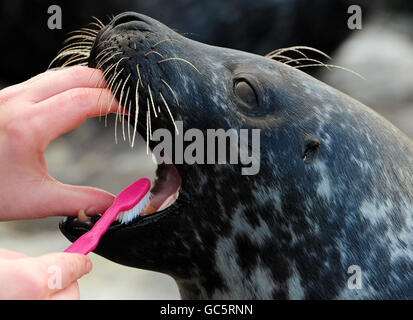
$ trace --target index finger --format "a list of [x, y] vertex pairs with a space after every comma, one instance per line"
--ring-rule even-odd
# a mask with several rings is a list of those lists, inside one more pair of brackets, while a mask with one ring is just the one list
[[28, 88], [25, 92], [25, 94], [32, 102], [39, 102], [65, 91], [75, 88], [91, 88], [98, 87], [100, 88], [106, 86], [106, 82], [104, 78], [101, 70], [82, 66], [74, 66], [51, 72], [46, 72], [39, 76], [32, 79]]
[[44, 128], [43, 133], [45, 137], [44, 141], [46, 145], [61, 135], [75, 128], [88, 118], [107, 114], [113, 112], [117, 112], [119, 108], [118, 102], [109, 89], [85, 88], [76, 88], [64, 92], [54, 96], [39, 103], [31, 110], [37, 114], [38, 128]]

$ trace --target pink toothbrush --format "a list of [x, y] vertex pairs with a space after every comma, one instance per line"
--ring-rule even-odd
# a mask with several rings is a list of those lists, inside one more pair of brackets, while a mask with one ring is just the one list
[[142, 178], [129, 186], [118, 194], [113, 203], [96, 223], [93, 228], [79, 238], [63, 252], [74, 253], [78, 253], [86, 255], [90, 252], [95, 249], [101, 237], [107, 230], [112, 222], [121, 214], [124, 221], [132, 220], [135, 216], [139, 215], [149, 202], [150, 200], [150, 179]]

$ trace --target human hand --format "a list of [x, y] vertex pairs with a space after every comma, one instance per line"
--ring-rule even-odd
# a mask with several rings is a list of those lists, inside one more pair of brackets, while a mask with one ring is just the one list
[[[112, 203], [114, 199], [113, 195], [95, 188], [68, 185], [58, 182], [49, 175], [44, 157], [44, 153], [49, 143], [61, 135], [77, 127], [87, 118], [116, 111], [118, 106], [116, 99], [112, 100], [113, 96], [102, 79], [101, 71], [85, 67], [78, 66], [55, 71], [49, 71], [41, 74], [25, 82], [0, 90], [0, 175], [2, 179], [0, 185], [0, 220], [12, 220], [38, 218], [55, 215], [76, 215], [80, 209], [84, 209], [85, 213], [89, 215], [105, 211]], [[114, 101], [111, 110], [107, 110], [110, 101]]]
[[20, 253], [0, 249], [0, 299], [36, 300], [43, 299], [61, 300], [64, 299], [79, 299], [79, 289], [77, 280], [84, 275], [90, 272], [92, 268], [92, 263], [88, 257], [80, 254], [64, 253], [52, 253], [37, 257], [28, 257]]

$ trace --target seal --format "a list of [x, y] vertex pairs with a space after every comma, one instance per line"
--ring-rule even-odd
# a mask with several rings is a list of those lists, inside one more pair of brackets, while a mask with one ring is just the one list
[[[118, 114], [131, 124], [132, 131], [147, 137], [149, 147], [153, 149], [157, 142], [151, 140], [148, 131], [161, 127], [174, 131], [174, 121], [181, 120], [186, 128], [197, 128], [205, 132], [208, 128], [261, 129], [260, 170], [256, 175], [240, 175], [240, 164], [160, 164], [157, 170], [158, 178], [152, 192], [158, 201], [179, 193], [167, 207], [152, 213], [139, 216], [126, 225], [116, 221], [102, 238], [94, 252], [119, 264], [166, 273], [175, 278], [183, 299], [413, 299], [413, 143], [389, 122], [359, 102], [287, 64], [254, 54], [202, 44], [185, 38], [159, 22], [141, 14], [129, 12], [117, 16], [107, 26], [99, 23], [101, 30], [84, 35], [85, 46], [76, 50], [68, 60], [102, 69], [109, 86], [129, 114]], [[81, 222], [74, 218], [68, 218], [59, 225], [63, 234], [72, 242], [87, 231], [100, 216], [94, 216], [91, 223]]]

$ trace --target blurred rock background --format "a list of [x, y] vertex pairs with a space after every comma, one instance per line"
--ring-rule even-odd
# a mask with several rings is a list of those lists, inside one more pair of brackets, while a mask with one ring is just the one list
[[[68, 32], [86, 25], [94, 15], [107, 21], [106, 15], [132, 10], [147, 14], [161, 21], [190, 38], [211, 44], [239, 49], [263, 55], [273, 49], [295, 45], [307, 45], [323, 50], [333, 57], [331, 63], [351, 69], [363, 75], [367, 80], [362, 80], [347, 72], [341, 70], [305, 67], [306, 71], [368, 105], [386, 117], [413, 139], [413, 2], [398, 0], [383, 1], [273, 0], [202, 0], [133, 0], [65, 1], [15, 0], [0, 3], [0, 38], [3, 43], [0, 62], [0, 87], [17, 83], [43, 71], [60, 48]], [[141, 177], [152, 177], [155, 167], [147, 155], [142, 140], [132, 151], [126, 142], [114, 143], [114, 118], [110, 116], [108, 129], [97, 119], [90, 119], [78, 128], [54, 141], [47, 150], [46, 157], [49, 170], [55, 178], [65, 183], [95, 186], [116, 194], [129, 184]], [[160, 274], [121, 266], [91, 253], [94, 266], [93, 272], [80, 280], [81, 299], [178, 299], [179, 295], [175, 283], [170, 277]], [[65, 249], [70, 243], [60, 234], [57, 224], [62, 218], [48, 218], [32, 221], [0, 222], [0, 247], [34, 256]], [[359, 4], [363, 11], [363, 29], [351, 31], [347, 27], [347, 7], [352, 4]], [[49, 30], [47, 26], [47, 8], [53, 4], [61, 5], [63, 13], [63, 30]]]

